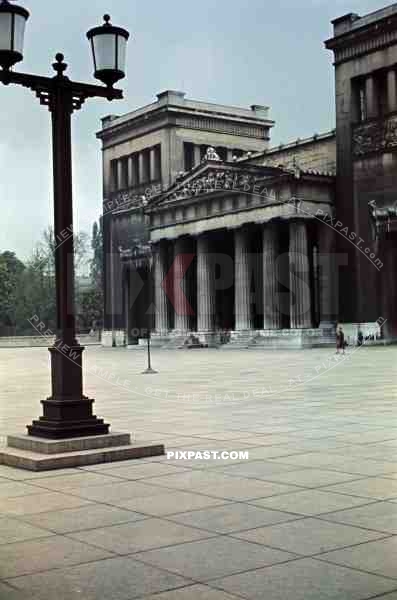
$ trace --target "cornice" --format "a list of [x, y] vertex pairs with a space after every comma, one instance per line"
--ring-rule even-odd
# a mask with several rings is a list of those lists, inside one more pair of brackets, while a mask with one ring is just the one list
[[397, 42], [397, 15], [393, 15], [383, 19], [351, 30], [343, 34], [327, 40], [325, 43], [326, 48], [333, 51], [335, 59], [334, 64], [337, 65], [354, 59], [360, 56], [391, 46]]
[[274, 126], [275, 122], [269, 119], [261, 119], [254, 115], [250, 116], [232, 115], [225, 113], [200, 110], [187, 107], [165, 105], [155, 108], [149, 112], [134, 116], [130, 119], [122, 120], [115, 119], [113, 124], [97, 132], [96, 137], [104, 142], [108, 141], [121, 134], [129, 134], [143, 126], [150, 126], [154, 129], [158, 129], [160, 120], [165, 120], [168, 126], [182, 127], [207, 131], [214, 131], [247, 137], [259, 138], [265, 141], [268, 139], [267, 133], [268, 129]]

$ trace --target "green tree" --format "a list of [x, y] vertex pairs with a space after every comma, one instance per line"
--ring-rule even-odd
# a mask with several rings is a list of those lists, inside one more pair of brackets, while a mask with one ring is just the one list
[[91, 261], [91, 278], [92, 282], [101, 293], [103, 289], [103, 223], [102, 218], [99, 221], [99, 225], [95, 221], [93, 225], [92, 234], [91, 247], [93, 251], [93, 257]]
[[16, 308], [18, 281], [25, 268], [24, 264], [17, 258], [14, 252], [5, 251], [0, 254], [0, 331], [5, 335], [15, 333], [16, 321]]
[[[43, 232], [41, 240], [36, 245], [31, 256], [27, 262], [26, 267], [17, 282], [16, 313], [17, 333], [21, 335], [30, 335], [34, 333], [29, 322], [36, 314], [47, 328], [55, 332], [56, 326], [56, 299], [55, 276], [55, 253], [58, 242], [55, 238], [53, 229], [49, 227]], [[74, 234], [75, 262], [75, 270], [81, 269], [88, 261], [87, 251], [88, 243], [88, 236], [84, 233]]]
[[94, 321], [99, 328], [103, 320], [103, 231], [102, 218], [98, 223], [94, 222], [92, 230], [91, 246], [93, 253], [90, 266], [90, 274], [91, 284], [89, 289], [84, 290], [79, 297], [79, 303], [82, 320], [91, 327]]
[[16, 304], [17, 316], [17, 333], [21, 335], [32, 335], [34, 332], [29, 322], [36, 314], [42, 322], [45, 323], [47, 328], [55, 332], [56, 318], [55, 281], [55, 266], [53, 254], [49, 252], [46, 243], [40, 242], [34, 249], [31, 256], [26, 263], [26, 267], [18, 282], [17, 305]]

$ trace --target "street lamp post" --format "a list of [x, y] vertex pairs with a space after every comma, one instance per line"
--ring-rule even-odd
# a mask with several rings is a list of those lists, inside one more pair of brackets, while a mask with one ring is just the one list
[[42, 401], [43, 415], [27, 427], [29, 435], [50, 439], [60, 439], [107, 434], [110, 426], [94, 415], [92, 410], [94, 401], [83, 395], [82, 364], [83, 347], [76, 340], [74, 294], [74, 246], [73, 235], [65, 236], [65, 232], [73, 230], [71, 123], [72, 112], [80, 109], [88, 98], [122, 99], [122, 91], [112, 88], [114, 84], [125, 76], [125, 54], [129, 33], [124, 29], [111, 25], [109, 15], [104, 15], [104, 25], [90, 30], [87, 34], [92, 49], [95, 75], [105, 86], [92, 85], [71, 81], [65, 74], [67, 67], [62, 54], [57, 54], [53, 67], [56, 73], [55, 77], [45, 77], [11, 71], [13, 66], [23, 59], [23, 45], [25, 25], [29, 17], [27, 10], [6, 0], [2, 0], [0, 7], [0, 80], [4, 85], [15, 84], [31, 89], [36, 95], [42, 105], [47, 106], [51, 114], [52, 122], [54, 198], [54, 231], [56, 240], [65, 240], [55, 248], [56, 300], [56, 341], [50, 349], [51, 362], [52, 396]]

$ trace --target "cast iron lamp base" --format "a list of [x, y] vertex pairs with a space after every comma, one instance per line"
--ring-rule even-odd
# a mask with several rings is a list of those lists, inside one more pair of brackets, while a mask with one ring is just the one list
[[158, 374], [158, 371], [157, 371], [150, 367], [149, 367], [143, 371], [142, 374]]

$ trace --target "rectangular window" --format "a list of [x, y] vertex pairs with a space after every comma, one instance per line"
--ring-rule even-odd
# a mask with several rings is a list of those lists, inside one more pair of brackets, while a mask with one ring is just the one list
[[184, 170], [186, 171], [190, 171], [194, 166], [194, 143], [184, 142]]
[[227, 149], [224, 147], [218, 147], [217, 146], [216, 151], [218, 155], [222, 161], [226, 161], [227, 159]]
[[367, 109], [366, 88], [365, 79], [360, 77], [352, 80], [352, 100], [353, 104], [352, 109], [352, 116], [353, 122], [364, 122], [367, 118]]

